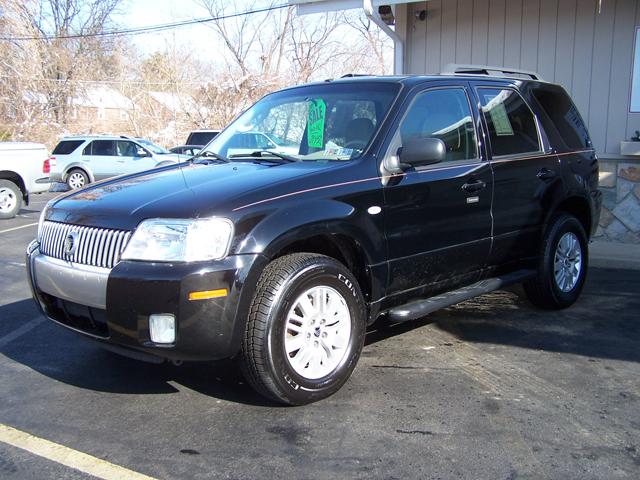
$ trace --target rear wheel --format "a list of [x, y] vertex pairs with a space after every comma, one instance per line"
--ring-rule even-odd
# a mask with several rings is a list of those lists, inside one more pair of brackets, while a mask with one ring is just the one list
[[524, 289], [532, 303], [543, 308], [554, 309], [564, 308], [573, 304], [578, 298], [585, 282], [588, 264], [588, 246], [587, 239], [584, 229], [579, 221], [571, 215], [563, 213], [552, 219], [543, 237], [539, 261], [536, 276], [524, 284]]
[[348, 269], [332, 258], [320, 255], [301, 253], [284, 256], [275, 260], [266, 267], [258, 283], [250, 311], [242, 348], [242, 370], [247, 380], [258, 392], [275, 401], [291, 405], [306, 404], [326, 397], [337, 391], [348, 379], [356, 364], [363, 346], [365, 330], [364, 302], [357, 282]]
[[14, 183], [8, 180], [0, 180], [0, 219], [7, 219], [14, 218], [19, 211], [22, 205], [22, 193], [19, 187]]
[[66, 182], [70, 189], [74, 190], [77, 189], [82, 188], [89, 183], [89, 179], [86, 173], [79, 169], [72, 169], [69, 173], [67, 177], [67, 181]]

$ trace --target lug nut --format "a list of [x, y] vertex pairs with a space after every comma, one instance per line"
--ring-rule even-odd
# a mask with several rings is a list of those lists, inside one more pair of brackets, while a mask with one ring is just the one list
[[319, 343], [318, 341], [314, 341], [314, 347], [318, 347]]
[[325, 338], [327, 337], [327, 332], [322, 332], [322, 337]]

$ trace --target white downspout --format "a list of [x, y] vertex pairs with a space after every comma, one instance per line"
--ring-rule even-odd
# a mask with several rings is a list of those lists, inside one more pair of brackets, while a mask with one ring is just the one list
[[383, 30], [394, 42], [394, 74], [399, 75], [403, 74], [404, 44], [400, 36], [383, 21], [379, 16], [377, 12], [374, 12], [372, 0], [363, 0], [363, 9], [366, 16]]

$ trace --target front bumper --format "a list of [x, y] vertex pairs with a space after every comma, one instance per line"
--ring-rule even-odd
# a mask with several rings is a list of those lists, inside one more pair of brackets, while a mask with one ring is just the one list
[[[244, 255], [230, 256], [221, 261], [178, 264], [121, 261], [112, 270], [75, 264], [42, 255], [35, 240], [27, 249], [27, 268], [33, 296], [44, 315], [57, 323], [104, 344], [153, 356], [175, 360], [212, 360], [232, 357], [238, 353], [255, 284], [267, 261], [262, 255]], [[155, 344], [150, 340], [148, 318], [153, 313], [173, 314], [176, 319], [177, 336], [174, 345]], [[188, 300], [189, 292], [226, 289], [228, 293], [225, 297], [202, 300]]]

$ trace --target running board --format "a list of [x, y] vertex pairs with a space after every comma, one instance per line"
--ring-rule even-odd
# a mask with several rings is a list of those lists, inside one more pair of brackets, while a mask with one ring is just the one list
[[535, 270], [530, 270], [520, 270], [503, 276], [486, 279], [465, 287], [425, 299], [415, 300], [401, 306], [392, 309], [388, 311], [389, 319], [395, 322], [403, 322], [417, 319], [435, 311], [505, 287], [514, 284], [523, 282], [535, 276]]

